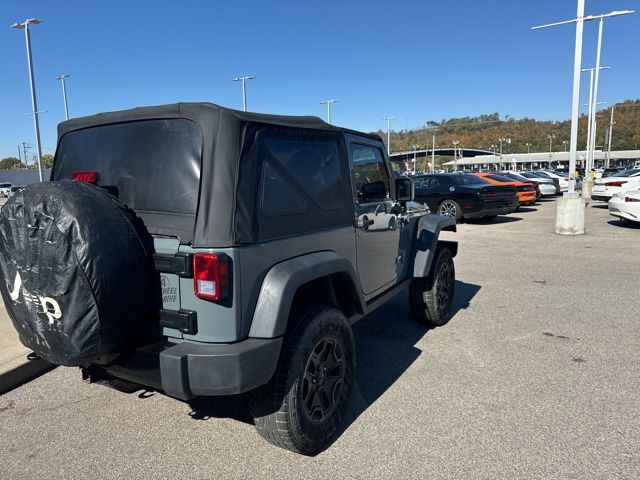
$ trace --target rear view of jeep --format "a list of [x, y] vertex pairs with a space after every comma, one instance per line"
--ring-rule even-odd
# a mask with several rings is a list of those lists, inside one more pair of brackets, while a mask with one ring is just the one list
[[[118, 379], [160, 390], [178, 399], [246, 393], [258, 432], [272, 444], [311, 456], [326, 448], [338, 433], [354, 382], [355, 348], [351, 324], [406, 287], [410, 292], [412, 313], [425, 324], [440, 325], [447, 322], [453, 297], [455, 245], [438, 242], [439, 230], [456, 228], [452, 219], [435, 216], [393, 222], [394, 227], [373, 234], [386, 239], [387, 258], [380, 258], [380, 267], [359, 268], [358, 223], [353, 201], [388, 204], [394, 219], [400, 219], [413, 192], [409, 179], [394, 179], [378, 138], [344, 131], [312, 117], [285, 117], [238, 112], [209, 104], [178, 104], [129, 110], [70, 120], [61, 124], [51, 181], [26, 187], [11, 197], [0, 213], [0, 292], [22, 343], [53, 364], [80, 368], [85, 381], [108, 381]], [[360, 161], [366, 176], [354, 174]], [[349, 162], [353, 144], [360, 148]]]

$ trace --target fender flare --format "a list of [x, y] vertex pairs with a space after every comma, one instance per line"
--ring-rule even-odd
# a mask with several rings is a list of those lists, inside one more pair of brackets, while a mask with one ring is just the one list
[[[439, 240], [440, 232], [444, 230], [457, 232], [456, 219], [448, 216], [431, 214], [420, 217], [416, 230], [415, 253], [413, 269], [413, 277], [427, 277], [430, 272], [433, 260], [436, 254]], [[439, 243], [445, 243], [451, 246], [454, 257], [457, 253], [457, 242], [448, 241]]]
[[359, 281], [351, 262], [332, 251], [322, 251], [293, 258], [277, 264], [268, 271], [263, 281], [253, 316], [249, 336], [253, 338], [272, 338], [284, 335], [287, 327], [291, 306], [297, 290], [303, 285], [311, 281], [337, 273], [348, 275], [353, 284], [357, 299], [359, 311], [365, 311], [366, 306], [362, 295]]

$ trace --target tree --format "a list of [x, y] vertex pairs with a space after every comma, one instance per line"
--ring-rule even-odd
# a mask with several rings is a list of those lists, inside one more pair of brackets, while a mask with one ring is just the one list
[[42, 160], [42, 167], [45, 168], [52, 168], [54, 159], [53, 155], [49, 154], [45, 154], [41, 156]]
[[13, 157], [8, 157], [1, 160], [0, 161], [0, 169], [4, 169], [5, 170], [7, 169], [24, 168], [24, 166], [22, 162], [17, 158]]

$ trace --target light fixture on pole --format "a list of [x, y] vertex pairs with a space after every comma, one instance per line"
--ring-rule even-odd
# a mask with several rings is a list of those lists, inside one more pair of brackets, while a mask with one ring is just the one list
[[[585, 0], [577, 0], [577, 13], [576, 18], [533, 27], [532, 30], [542, 29], [554, 26], [576, 23], [576, 35], [574, 57], [573, 90], [572, 95], [571, 132], [570, 143], [569, 180], [569, 193], [575, 193], [575, 172], [577, 152], [577, 141], [579, 109], [580, 77], [582, 53], [582, 47], [584, 22], [596, 20], [601, 20], [605, 18], [625, 15], [634, 13], [634, 10], [613, 11], [606, 14], [584, 16]], [[600, 66], [596, 64], [596, 69]]]
[[339, 102], [335, 99], [329, 99], [327, 100], [321, 101], [320, 104], [326, 104], [327, 106], [327, 123], [331, 123], [331, 117], [332, 105]]
[[29, 78], [32, 103], [32, 112], [36, 144], [36, 149], [40, 182], [43, 182], [42, 167], [42, 152], [41, 147], [39, 123], [36, 92], [31, 49], [30, 32], [29, 26], [42, 23], [42, 20], [31, 18], [21, 23], [17, 22], [11, 25], [12, 28], [24, 30], [28, 64]]
[[65, 119], [69, 121], [69, 114], [67, 97], [66, 86], [65, 80], [71, 76], [67, 74], [62, 74], [57, 76], [56, 75], [56, 79], [60, 81], [63, 97], [64, 106], [65, 110]]
[[390, 122], [396, 118], [392, 116], [385, 116], [384, 119], [386, 122], [387, 145], [387, 151], [389, 156], [391, 153], [390, 131]]
[[247, 104], [246, 85], [246, 81], [249, 80], [255, 79], [257, 77], [254, 75], [244, 75], [242, 76], [238, 76], [233, 78], [233, 81], [237, 81], [241, 82], [242, 95], [243, 107], [243, 111], [247, 111]]

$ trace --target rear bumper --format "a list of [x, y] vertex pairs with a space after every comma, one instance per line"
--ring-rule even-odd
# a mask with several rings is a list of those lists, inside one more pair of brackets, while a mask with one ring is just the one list
[[529, 205], [535, 203], [537, 196], [535, 191], [531, 191], [529, 192], [519, 192], [518, 194], [518, 198], [520, 205]]
[[599, 193], [593, 194], [592, 192], [591, 197], [592, 200], [607, 202], [611, 199], [612, 196]]
[[168, 395], [183, 400], [187, 400], [201, 396], [216, 396], [240, 394], [256, 388], [268, 382], [275, 372], [282, 344], [282, 338], [266, 339], [251, 338], [232, 344], [206, 344], [187, 342], [167, 345], [157, 349], [136, 352], [124, 362], [106, 367], [106, 371], [112, 376], [162, 390]]

